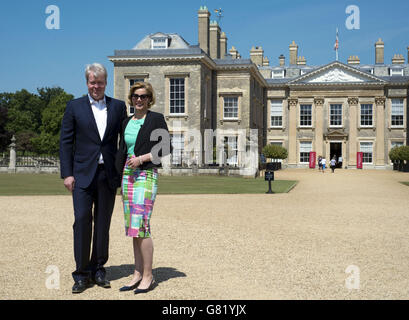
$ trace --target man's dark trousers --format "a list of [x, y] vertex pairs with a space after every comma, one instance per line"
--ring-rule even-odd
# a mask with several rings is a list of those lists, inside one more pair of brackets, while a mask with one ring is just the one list
[[[73, 194], [74, 211], [75, 221], [73, 226], [74, 236], [74, 255], [76, 263], [76, 270], [72, 274], [75, 281], [87, 279], [91, 279], [96, 276], [105, 276], [105, 270], [103, 266], [108, 261], [109, 239], [109, 231], [112, 213], [114, 207], [116, 191], [110, 185], [103, 165], [98, 165], [94, 178], [88, 188], [74, 187]], [[92, 239], [92, 254], [90, 260], [90, 255], [91, 237]], [[94, 221], [94, 230], [92, 233], [92, 221]]]

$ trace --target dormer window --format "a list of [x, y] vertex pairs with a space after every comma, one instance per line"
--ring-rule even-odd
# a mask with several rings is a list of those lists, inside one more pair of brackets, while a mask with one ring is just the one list
[[167, 49], [168, 47], [168, 38], [166, 37], [156, 37], [151, 39], [151, 48], [154, 49]]
[[391, 68], [389, 69], [390, 73], [390, 76], [403, 76], [403, 68]]
[[273, 79], [277, 79], [284, 78], [285, 74], [285, 70], [283, 69], [281, 70], [273, 70], [272, 73], [272, 77]]

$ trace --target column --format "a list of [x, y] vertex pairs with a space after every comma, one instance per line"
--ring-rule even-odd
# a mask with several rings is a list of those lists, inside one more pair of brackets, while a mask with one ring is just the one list
[[294, 167], [297, 163], [297, 109], [298, 99], [293, 98], [289, 98], [288, 100], [289, 118], [289, 135], [288, 139], [289, 143], [288, 158], [288, 164], [290, 165], [294, 165]]
[[376, 156], [375, 165], [380, 166], [385, 166], [385, 135], [384, 131], [385, 125], [385, 103], [386, 97], [375, 97], [376, 115]]
[[358, 121], [357, 123], [358, 117], [358, 97], [348, 98], [349, 110], [349, 152], [348, 157], [343, 155], [344, 160], [348, 166], [356, 167], [357, 145], [357, 137]]
[[322, 98], [314, 98], [315, 112], [315, 150], [317, 153], [317, 157], [323, 153], [323, 109], [324, 99]]

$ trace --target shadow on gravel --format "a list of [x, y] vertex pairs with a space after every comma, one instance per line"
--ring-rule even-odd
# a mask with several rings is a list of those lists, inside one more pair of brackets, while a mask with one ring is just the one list
[[[134, 270], [134, 264], [124, 264], [119, 266], [110, 266], [106, 267], [107, 279], [113, 281], [123, 278], [127, 277], [133, 274]], [[153, 275], [155, 279], [156, 283], [161, 283], [173, 278], [186, 277], [186, 274], [177, 270], [177, 269], [169, 267], [159, 267], [153, 269]]]

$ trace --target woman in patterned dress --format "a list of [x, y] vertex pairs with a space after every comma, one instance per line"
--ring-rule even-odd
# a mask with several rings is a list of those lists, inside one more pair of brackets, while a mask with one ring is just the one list
[[152, 272], [153, 252], [153, 242], [151, 236], [150, 220], [157, 191], [157, 181], [158, 173], [157, 168], [161, 166], [160, 158], [171, 152], [170, 140], [167, 125], [162, 114], [148, 110], [156, 102], [152, 86], [145, 82], [137, 82], [131, 87], [127, 102], [135, 108], [134, 114], [125, 120], [122, 125], [119, 154], [123, 156], [117, 157], [117, 170], [122, 173], [122, 193], [126, 235], [133, 238], [133, 244], [135, 264], [134, 274], [130, 282], [119, 290], [124, 291], [134, 290], [135, 294], [148, 292], [154, 288], [155, 284]]

